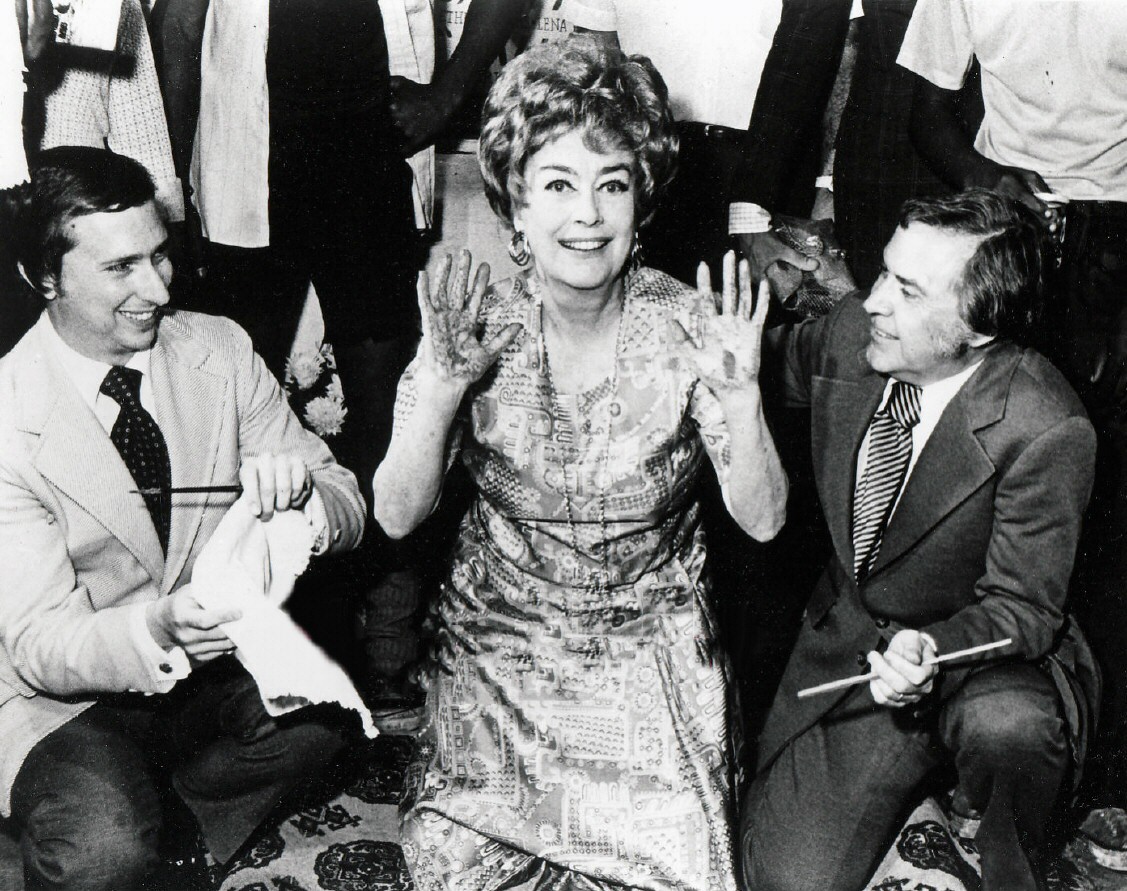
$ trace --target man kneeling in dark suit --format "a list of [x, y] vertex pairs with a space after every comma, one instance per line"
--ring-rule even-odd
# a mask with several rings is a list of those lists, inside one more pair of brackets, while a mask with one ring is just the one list
[[193, 564], [235, 496], [231, 494], [143, 495], [137, 490], [236, 483], [263, 519], [275, 511], [304, 510], [319, 538], [315, 552], [353, 547], [362, 534], [364, 513], [356, 482], [317, 437], [303, 429], [244, 332], [226, 319], [169, 310], [167, 236], [148, 173], [133, 160], [99, 149], [64, 147], [43, 153], [17, 208], [14, 233], [21, 273], [46, 302], [42, 317], [0, 363], [0, 809], [19, 830], [28, 889], [137, 889], [158, 868], [163, 799], [187, 803], [213, 856], [224, 862], [303, 777], [313, 776], [342, 749], [342, 732], [313, 712], [271, 719], [221, 627], [238, 612], [204, 609], [191, 594]]
[[[809, 600], [799, 636], [759, 741], [757, 776], [745, 800], [741, 831], [745, 881], [753, 890], [853, 891], [862, 887], [937, 766], [953, 763], [965, 803], [982, 814], [977, 837], [985, 890], [1040, 888], [1039, 859], [1048, 817], [1071, 769], [1077, 770], [1099, 683], [1085, 643], [1066, 612], [1066, 595], [1083, 511], [1091, 490], [1095, 445], [1094, 433], [1075, 394], [1051, 365], [1029, 346], [1043, 302], [1043, 235], [1028, 211], [992, 193], [975, 191], [944, 199], [909, 201], [884, 255], [884, 271], [866, 296], [845, 299], [825, 318], [775, 333], [788, 399], [811, 408], [814, 472], [835, 553]], [[877, 678], [866, 684], [799, 700], [803, 688], [871, 669]], [[1008, 638], [1011, 646], [939, 669], [929, 658]]]

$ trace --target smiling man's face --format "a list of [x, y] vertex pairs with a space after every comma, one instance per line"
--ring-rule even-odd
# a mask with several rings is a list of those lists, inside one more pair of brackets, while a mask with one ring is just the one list
[[133, 354], [153, 347], [162, 311], [168, 302], [172, 268], [168, 255], [168, 234], [154, 201], [118, 211], [81, 215], [68, 222], [68, 237], [73, 246], [62, 258], [59, 274], [47, 280], [43, 293], [48, 299], [47, 313], [62, 340], [82, 355], [114, 365], [126, 363]]
[[922, 386], [955, 375], [978, 359], [971, 349], [990, 341], [990, 337], [973, 332], [961, 317], [958, 289], [961, 277], [980, 240], [975, 236], [952, 232], [914, 221], [906, 227], [898, 227], [884, 252], [884, 268], [863, 305], [871, 320], [870, 342], [865, 354], [873, 369], [902, 381]]

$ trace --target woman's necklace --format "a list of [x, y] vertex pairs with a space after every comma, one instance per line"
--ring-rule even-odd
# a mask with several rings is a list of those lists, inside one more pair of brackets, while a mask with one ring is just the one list
[[[597, 579], [586, 584], [593, 593], [604, 593], [610, 589], [609, 539], [606, 515], [609, 456], [613, 418], [622, 411], [618, 403], [618, 369], [627, 302], [624, 295], [615, 341], [610, 395], [608, 401], [606, 433], [600, 458], [596, 463], [596, 483], [598, 490], [598, 518], [600, 537], [597, 547], [601, 557], [601, 571]], [[537, 303], [536, 311], [539, 324], [539, 350], [542, 361], [543, 374], [547, 383], [555, 417], [562, 419], [564, 415], [560, 397], [555, 384], [548, 355], [543, 324], [543, 303], [538, 286], [529, 278], [530, 289]], [[562, 489], [572, 550], [579, 557], [581, 553], [573, 500], [568, 480], [568, 465], [565, 457], [560, 460]], [[579, 431], [573, 421], [571, 427], [577, 453]], [[578, 468], [576, 467], [576, 492], [578, 495]], [[561, 455], [567, 454], [561, 448]]]

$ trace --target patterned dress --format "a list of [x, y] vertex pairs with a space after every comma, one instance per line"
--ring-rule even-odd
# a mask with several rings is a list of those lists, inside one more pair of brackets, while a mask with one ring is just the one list
[[[467, 401], [469, 411], [454, 438], [479, 493], [462, 524], [453, 567], [433, 616], [447, 671], [433, 668], [419, 762], [409, 775], [402, 822], [403, 851], [418, 891], [494, 889], [526, 882], [539, 888], [633, 888], [733, 891], [734, 764], [724, 660], [715, 648], [696, 486], [707, 453], [726, 484], [729, 449], [720, 407], [713, 395], [669, 355], [667, 321], [677, 317], [691, 334], [695, 292], [660, 272], [642, 269], [628, 283], [614, 378], [580, 394], [553, 394], [545, 370], [538, 301], [522, 278], [494, 287], [483, 304], [487, 337], [514, 320], [525, 330]], [[400, 388], [400, 410], [410, 401], [411, 370]]]

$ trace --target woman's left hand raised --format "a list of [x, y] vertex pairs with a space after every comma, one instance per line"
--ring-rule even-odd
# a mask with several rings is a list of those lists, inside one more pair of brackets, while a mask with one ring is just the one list
[[701, 342], [696, 343], [678, 320], [670, 322], [670, 337], [676, 353], [718, 397], [757, 388], [761, 359], [762, 337], [769, 300], [769, 283], [761, 281], [757, 300], [752, 284], [748, 260], [741, 260], [737, 266], [734, 252], [728, 252], [723, 259], [723, 285], [718, 309], [708, 266], [702, 262], [698, 268], [697, 286], [700, 297], [700, 310], [696, 320]]
[[488, 286], [489, 268], [485, 263], [479, 266], [471, 288], [468, 281], [472, 258], [468, 250], [462, 250], [451, 281], [451, 258], [447, 254], [440, 263], [433, 292], [426, 271], [420, 271], [417, 285], [423, 332], [421, 351], [422, 364], [440, 379], [464, 389], [482, 377], [495, 362], [500, 354], [521, 332], [522, 326], [516, 322], [508, 325], [485, 341], [479, 322], [480, 307]]

